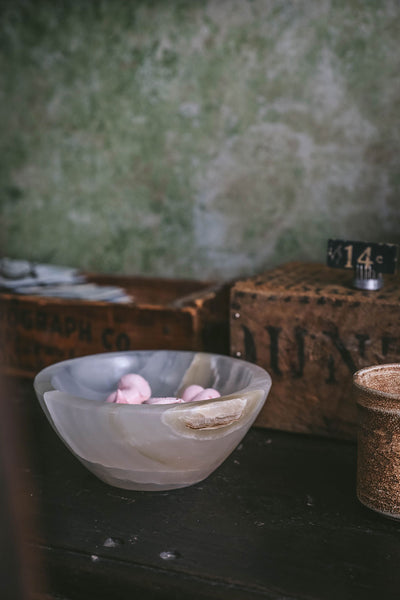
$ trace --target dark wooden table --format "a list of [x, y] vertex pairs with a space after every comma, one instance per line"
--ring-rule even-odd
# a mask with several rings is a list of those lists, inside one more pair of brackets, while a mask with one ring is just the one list
[[355, 495], [356, 444], [254, 428], [221, 467], [205, 481], [189, 488], [167, 492], [134, 492], [111, 487], [98, 480], [77, 461], [59, 440], [40, 411], [29, 382], [20, 382], [13, 393], [29, 423], [28, 444], [30, 465], [23, 468], [30, 482], [24, 492], [33, 503], [39, 528], [31, 541], [31, 547], [40, 554], [47, 573], [48, 597], [80, 600], [169, 598], [249, 600], [261, 598], [322, 600], [373, 599], [390, 600], [400, 598], [400, 523], [380, 517], [360, 504]]

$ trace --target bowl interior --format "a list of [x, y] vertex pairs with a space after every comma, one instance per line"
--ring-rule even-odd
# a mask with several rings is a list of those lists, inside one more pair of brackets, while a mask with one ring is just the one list
[[73, 359], [48, 368], [51, 388], [76, 396], [93, 400], [103, 401], [117, 386], [119, 380], [125, 373], [138, 373], [148, 380], [154, 396], [177, 396], [188, 385], [196, 383], [205, 387], [212, 387], [218, 390], [222, 396], [244, 389], [254, 384], [262, 384], [261, 380], [269, 376], [263, 370], [254, 365], [226, 356], [203, 353], [168, 351], [134, 351], [128, 352], [102, 354]]

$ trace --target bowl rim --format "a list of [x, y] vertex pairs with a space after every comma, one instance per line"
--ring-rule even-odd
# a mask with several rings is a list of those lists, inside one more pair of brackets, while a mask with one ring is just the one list
[[[35, 377], [33, 383], [36, 392], [43, 396], [48, 392], [56, 391], [64, 393], [74, 398], [91, 402], [97, 402], [83, 396], [77, 396], [68, 392], [64, 392], [53, 387], [52, 380], [53, 375], [62, 368], [70, 364], [78, 362], [92, 359], [96, 357], [103, 358], [134, 355], [137, 354], [153, 354], [159, 352], [167, 353], [193, 355], [204, 355], [224, 359], [241, 364], [245, 367], [250, 370], [255, 379], [255, 381], [246, 386], [228, 394], [215, 398], [197, 401], [195, 405], [201, 405], [223, 400], [228, 400], [233, 396], [256, 389], [261, 389], [269, 393], [272, 383], [272, 379], [270, 373], [260, 366], [245, 360], [227, 355], [210, 352], [191, 350], [155, 349], [133, 350], [104, 352], [85, 355], [68, 359], [54, 363], [45, 367], [38, 372]], [[130, 404], [100, 403], [114, 410], [135, 410], [150, 406], [152, 410], [157, 409], [162, 411], [176, 407], [181, 407], [188, 403], [183, 404], [179, 403], [161, 404], [148, 405], [142, 404]], [[42, 389], [43, 384], [46, 384], [47, 389]]]

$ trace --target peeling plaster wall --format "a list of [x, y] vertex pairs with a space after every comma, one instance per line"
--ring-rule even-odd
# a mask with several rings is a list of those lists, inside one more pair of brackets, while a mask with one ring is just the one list
[[328, 236], [400, 243], [400, 4], [396, 1], [345, 1], [322, 0], [298, 2], [258, 0], [159, 1], [67, 2], [4, 0], [1, 5], [0, 54], [0, 121], [1, 125], [0, 210], [3, 255], [66, 264], [92, 270], [172, 276], [231, 278], [253, 273], [290, 259], [323, 260]]

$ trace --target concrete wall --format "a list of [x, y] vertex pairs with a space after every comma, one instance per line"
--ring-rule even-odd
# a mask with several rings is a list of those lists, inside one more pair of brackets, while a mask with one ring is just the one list
[[0, 202], [3, 255], [73, 265], [92, 270], [174, 276], [229, 278], [254, 273], [289, 259], [324, 260], [328, 236], [400, 243], [400, 2], [392, 1], [189, 0], [68, 2], [23, 0], [1, 2], [0, 60]]

